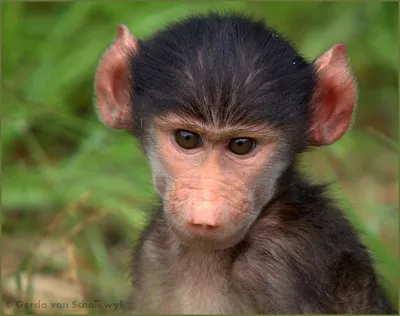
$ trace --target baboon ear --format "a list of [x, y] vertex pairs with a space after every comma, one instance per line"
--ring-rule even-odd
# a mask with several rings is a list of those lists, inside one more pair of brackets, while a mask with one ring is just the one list
[[313, 62], [317, 78], [316, 90], [313, 97], [312, 125], [310, 131], [309, 141], [311, 145], [318, 146], [328, 145], [334, 143], [345, 134], [352, 122], [357, 97], [356, 84], [347, 60], [345, 44], [337, 44]]
[[119, 25], [117, 29], [117, 35], [111, 47], [106, 51], [99, 64], [95, 79], [95, 100], [99, 117], [106, 124], [110, 127], [116, 129], [127, 129], [131, 126], [132, 116], [132, 107], [130, 95], [130, 86], [132, 82], [131, 74], [129, 72], [129, 65], [130, 59], [134, 56], [138, 49], [138, 41], [129, 31], [125, 25]]

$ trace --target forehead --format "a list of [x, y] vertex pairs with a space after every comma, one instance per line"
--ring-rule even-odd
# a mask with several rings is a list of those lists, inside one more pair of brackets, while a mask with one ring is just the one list
[[175, 113], [181, 116], [188, 116], [208, 125], [220, 126], [224, 124], [235, 125], [259, 125], [263, 123], [286, 124], [292, 118], [302, 121], [308, 111], [307, 106], [313, 90], [313, 74], [311, 66], [297, 54], [290, 44], [275, 32], [264, 26], [262, 22], [234, 15], [207, 15], [193, 18], [174, 24], [158, 33], [150, 39], [141, 43], [139, 56], [132, 62], [132, 69], [135, 80], [135, 94], [151, 102], [151, 108], [156, 114]]

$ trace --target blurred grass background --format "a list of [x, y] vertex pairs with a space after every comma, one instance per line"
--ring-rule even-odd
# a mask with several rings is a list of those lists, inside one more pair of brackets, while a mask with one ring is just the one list
[[[2, 2], [2, 168], [3, 172], [2, 201], [2, 270], [3, 312], [70, 313], [113, 311], [113, 307], [96, 304], [96, 299], [109, 303], [125, 298], [128, 290], [130, 249], [147, 220], [146, 211], [150, 206], [154, 195], [148, 166], [134, 139], [122, 132], [109, 130], [98, 121], [92, 105], [93, 79], [98, 60], [115, 36], [117, 23], [125, 23], [137, 37], [143, 38], [168, 22], [188, 14], [210, 9], [227, 10], [232, 9], [255, 14], [288, 36], [306, 58], [313, 59], [338, 42], [344, 42], [357, 79], [360, 93], [355, 124], [351, 132], [335, 145], [306, 154], [303, 160], [305, 168], [315, 180], [336, 180], [332, 192], [359, 230], [377, 260], [378, 267], [392, 300], [397, 301], [399, 273], [398, 248], [398, 55], [398, 4], [385, 2], [285, 3], [247, 2], [96, 2], [44, 3]], [[33, 302], [37, 305], [21, 305], [21, 302]]]

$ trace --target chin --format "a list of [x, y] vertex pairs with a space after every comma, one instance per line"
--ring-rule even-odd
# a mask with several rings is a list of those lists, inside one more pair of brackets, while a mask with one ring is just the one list
[[231, 248], [241, 242], [245, 236], [246, 230], [240, 231], [225, 237], [209, 236], [194, 236], [187, 231], [180, 229], [176, 227], [172, 224], [170, 224], [171, 229], [173, 233], [176, 237], [180, 243], [190, 248], [202, 250], [221, 250]]

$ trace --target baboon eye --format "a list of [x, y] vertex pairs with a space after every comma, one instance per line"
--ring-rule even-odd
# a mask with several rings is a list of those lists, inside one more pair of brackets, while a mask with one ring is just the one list
[[235, 139], [231, 139], [228, 145], [229, 150], [235, 154], [240, 155], [244, 155], [248, 154], [254, 150], [256, 146], [256, 141], [250, 138], [237, 138]]
[[201, 146], [202, 142], [200, 135], [186, 130], [177, 130], [175, 133], [175, 140], [178, 145], [183, 148], [188, 150], [196, 148]]

